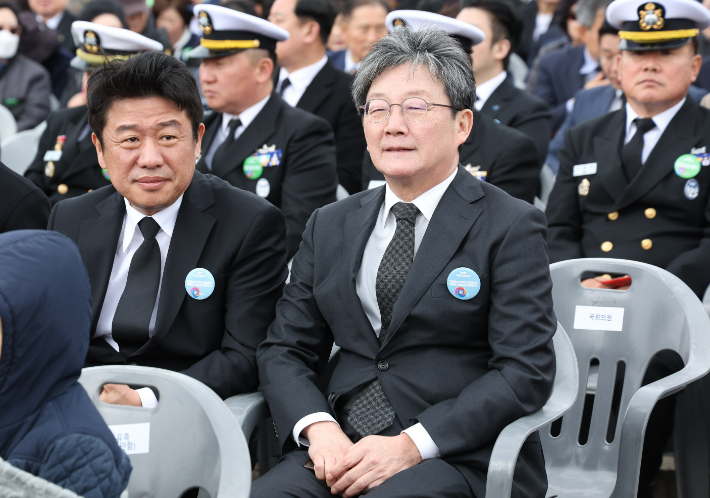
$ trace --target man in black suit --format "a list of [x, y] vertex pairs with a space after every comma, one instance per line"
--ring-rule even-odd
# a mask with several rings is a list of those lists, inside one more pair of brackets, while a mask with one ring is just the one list
[[39, 189], [26, 179], [16, 173], [0, 162], [0, 233], [21, 229], [45, 229], [49, 217], [50, 207], [45, 195]]
[[[37, 155], [24, 175], [41, 189], [49, 199], [52, 206], [61, 200], [82, 195], [110, 184], [107, 172], [99, 164], [89, 124], [87, 106], [55, 111], [48, 116], [46, 128], [40, 140]], [[81, 45], [71, 63], [73, 67], [84, 72], [82, 89], [86, 92], [86, 82], [92, 71], [99, 68], [105, 64], [147, 50], [162, 51], [163, 47], [160, 43], [126, 29], [111, 27], [83, 21], [76, 21], [71, 28]]]
[[385, 24], [385, 17], [390, 9], [387, 0], [346, 0], [343, 5], [342, 11], [341, 33], [347, 49], [328, 53], [329, 59], [336, 68], [353, 76], [357, 71], [364, 57], [368, 54], [375, 43], [388, 33]]
[[68, 0], [28, 0], [29, 7], [47, 27], [57, 32], [57, 37], [60, 45], [73, 54], [76, 49], [71, 32], [71, 25], [75, 21], [75, 17], [67, 10]]
[[[559, 154], [560, 168], [547, 207], [548, 225], [548, 253], [552, 262], [585, 257], [606, 257], [635, 260], [661, 267], [678, 276], [701, 298], [710, 282], [710, 148], [710, 112], [688, 97], [688, 89], [697, 76], [701, 62], [695, 39], [688, 34], [710, 25], [710, 13], [699, 3], [666, 1], [660, 18], [646, 15], [645, 3], [627, 2], [613, 2], [606, 13], [610, 24], [619, 29], [621, 54], [619, 65], [619, 80], [628, 102], [620, 110], [575, 126], [567, 132], [564, 145]], [[653, 479], [659, 468], [666, 441], [672, 430], [674, 396], [658, 402], [647, 427], [638, 496], [651, 496]], [[675, 353], [664, 352], [650, 364], [644, 384], [682, 369], [683, 363]], [[582, 286], [613, 289], [605, 284], [606, 276], [583, 279]], [[661, 24], [656, 30], [661, 41], [648, 41], [646, 27]]]
[[334, 131], [339, 183], [351, 194], [361, 191], [361, 159], [366, 147], [361, 121], [351, 99], [349, 88], [354, 78], [335, 68], [326, 56], [326, 45], [335, 17], [335, 10], [328, 0], [276, 0], [270, 9], [269, 20], [290, 32], [288, 40], [277, 43], [276, 54], [281, 67], [277, 89], [283, 100], [292, 106], [308, 111], [327, 120]]
[[[353, 196], [316, 211], [309, 221], [274, 323], [258, 352], [260, 387], [269, 403], [284, 455], [280, 463], [252, 485], [252, 497], [298, 497], [356, 496], [365, 491], [372, 497], [481, 497], [485, 495], [486, 475], [492, 446], [501, 430], [509, 423], [540, 408], [548, 398], [555, 373], [554, 351], [550, 342], [556, 327], [551, 298], [551, 282], [544, 242], [545, 224], [543, 212], [470, 175], [459, 163], [458, 146], [464, 143], [472, 128], [475, 87], [469, 54], [440, 29], [397, 30], [376, 44], [360, 68], [353, 87], [354, 100], [363, 110], [364, 130], [372, 157], [387, 179], [387, 186]], [[535, 433], [523, 447], [515, 472], [512, 497], [543, 497], [547, 487], [540, 441]], [[342, 349], [324, 393], [316, 385], [324, 372], [333, 342]], [[303, 467], [311, 459], [313, 471]]]
[[[263, 341], [287, 274], [284, 218], [278, 209], [253, 194], [236, 189], [218, 178], [194, 171], [203, 135], [202, 106], [196, 82], [185, 65], [173, 57], [157, 52], [147, 52], [122, 63], [106, 64], [90, 77], [87, 97], [92, 136], [101, 166], [108, 171], [112, 185], [54, 205], [48, 228], [63, 233], [77, 243], [91, 281], [93, 315], [87, 365], [134, 364], [177, 370], [201, 381], [223, 398], [257, 388], [256, 347]], [[146, 388], [136, 391], [126, 386], [106, 385], [101, 397], [106, 402], [151, 407], [157, 403], [154, 392]]]
[[335, 201], [338, 182], [333, 132], [325, 120], [306, 111], [291, 107], [274, 91], [273, 77], [276, 43], [288, 39], [288, 32], [268, 21], [217, 5], [201, 4], [194, 8], [203, 31], [201, 45], [190, 52], [189, 57], [202, 59], [200, 70], [201, 89], [208, 105], [216, 112], [204, 118], [206, 129], [202, 154], [197, 165], [197, 170], [204, 173], [210, 172], [237, 187], [257, 194], [282, 210], [287, 222], [287, 248], [289, 260], [296, 253], [306, 222], [314, 210]]
[[471, 24], [479, 28], [485, 35], [485, 39], [472, 47], [473, 65], [477, 88], [476, 110], [486, 114], [501, 123], [523, 132], [534, 140], [538, 151], [539, 167], [543, 165], [546, 157], [551, 133], [551, 118], [550, 109], [544, 101], [514, 86], [506, 71], [510, 55], [518, 44], [522, 27], [522, 21], [514, 6], [503, 0], [467, 0], [457, 19]]

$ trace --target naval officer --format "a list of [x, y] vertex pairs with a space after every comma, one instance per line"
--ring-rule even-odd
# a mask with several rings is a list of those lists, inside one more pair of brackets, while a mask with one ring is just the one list
[[333, 131], [327, 121], [301, 109], [291, 107], [274, 91], [273, 76], [276, 58], [275, 51], [277, 42], [287, 40], [290, 35], [287, 31], [265, 20], [220, 6], [203, 4], [194, 8], [203, 33], [200, 46], [190, 52], [190, 58], [200, 58], [200, 84], [207, 103], [215, 112], [204, 119], [206, 128], [202, 155], [197, 165], [198, 171], [213, 174], [244, 190], [255, 193], [281, 209], [287, 222], [287, 247], [289, 259], [295, 254], [308, 218], [314, 210], [335, 201], [338, 182]]
[[[95, 147], [92, 143], [91, 130], [89, 125], [87, 105], [74, 108], [59, 110], [50, 114], [47, 121], [47, 127], [42, 135], [36, 157], [24, 175], [43, 191], [53, 205], [62, 200], [87, 193], [110, 184], [107, 172], [99, 164]], [[72, 34], [81, 43], [70, 65], [84, 72], [82, 88], [86, 92], [86, 83], [92, 71], [112, 61], [123, 60], [142, 51], [162, 51], [163, 47], [160, 43], [126, 29], [111, 27], [83, 21], [75, 21], [72, 25]]]

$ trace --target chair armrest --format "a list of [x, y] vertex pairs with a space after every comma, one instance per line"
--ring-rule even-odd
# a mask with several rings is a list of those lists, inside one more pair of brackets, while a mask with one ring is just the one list
[[263, 396], [260, 392], [254, 392], [252, 393], [242, 394], [231, 397], [225, 400], [226, 404], [243, 430], [245, 437], [248, 441], [254, 428], [260, 422], [266, 419], [270, 416], [270, 411], [268, 405]]

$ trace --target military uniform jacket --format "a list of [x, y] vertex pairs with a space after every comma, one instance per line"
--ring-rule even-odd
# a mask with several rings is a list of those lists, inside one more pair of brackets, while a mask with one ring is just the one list
[[[57, 111], [49, 115], [46, 129], [41, 137], [37, 155], [24, 175], [41, 189], [49, 198], [52, 205], [64, 199], [74, 197], [111, 184], [103, 174], [97, 158], [97, 153], [91, 139], [91, 130], [79, 141], [80, 134], [88, 124], [88, 111], [86, 105], [81, 107]], [[48, 151], [56, 151], [59, 136], [64, 136], [65, 140], [61, 148], [61, 159], [52, 162], [53, 166], [43, 159]]]
[[[461, 148], [459, 162], [473, 175], [498, 187], [514, 197], [532, 203], [538, 190], [540, 167], [536, 146], [531, 138], [519, 131], [500, 124], [484, 114], [476, 111], [471, 133]], [[363, 187], [367, 188], [371, 180], [384, 181], [384, 176], [375, 167], [367, 151], [363, 161]]]
[[[260, 195], [282, 210], [287, 223], [287, 250], [289, 260], [296, 252], [307, 221], [314, 210], [335, 201], [338, 182], [334, 141], [332, 130], [326, 121], [305, 111], [289, 106], [274, 92], [263, 109], [228, 149], [229, 164], [216, 166], [213, 161], [213, 172], [238, 188]], [[245, 160], [259, 151], [268, 149], [281, 155], [277, 164], [265, 167], [259, 178], [247, 178], [244, 169]], [[197, 164], [197, 171], [209, 173], [204, 157], [209, 150], [222, 121], [222, 113], [214, 113], [204, 119], [206, 130], [202, 145], [203, 154]]]
[[[569, 130], [560, 153], [560, 169], [547, 208], [548, 226], [548, 251], [551, 262], [588, 257], [605, 257], [635, 260], [664, 268], [682, 279], [701, 298], [710, 282], [710, 167], [702, 166], [694, 181], [683, 179], [674, 172], [674, 163], [678, 157], [710, 145], [710, 111], [699, 106], [691, 99], [687, 99], [660, 138], [637, 176], [629, 184], [622, 166], [620, 152], [625, 132], [626, 118], [625, 109], [585, 122]], [[597, 173], [574, 176], [574, 165], [596, 163]]]

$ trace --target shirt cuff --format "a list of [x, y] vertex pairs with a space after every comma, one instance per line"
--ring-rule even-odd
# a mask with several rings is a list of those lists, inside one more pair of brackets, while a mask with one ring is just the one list
[[568, 99], [565, 104], [566, 111], [568, 114], [572, 112], [575, 103], [575, 99], [573, 98]]
[[141, 400], [142, 407], [147, 409], [151, 409], [157, 407], [158, 401], [154, 393], [151, 389], [146, 387], [147, 388], [141, 388], [136, 390]]
[[421, 423], [418, 423], [401, 432], [408, 434], [417, 447], [423, 460], [440, 457], [441, 453], [438, 447]]
[[325, 412], [318, 412], [311, 414], [304, 417], [295, 424], [292, 435], [295, 442], [299, 445], [309, 446], [310, 444], [306, 438], [301, 436], [301, 432], [308, 426], [318, 422], [329, 421], [337, 424], [337, 421], [329, 414]]

